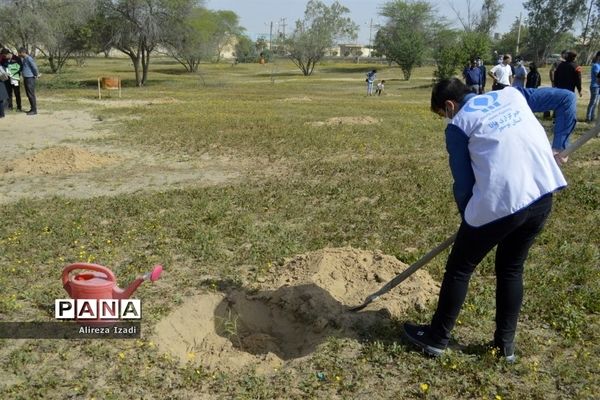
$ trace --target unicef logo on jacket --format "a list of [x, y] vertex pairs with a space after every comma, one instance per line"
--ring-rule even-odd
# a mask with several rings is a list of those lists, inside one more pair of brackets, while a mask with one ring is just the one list
[[465, 105], [464, 110], [466, 112], [481, 112], [486, 113], [492, 111], [502, 105], [497, 101], [498, 97], [498, 93], [494, 92], [490, 92], [482, 95], [477, 96], [474, 100]]

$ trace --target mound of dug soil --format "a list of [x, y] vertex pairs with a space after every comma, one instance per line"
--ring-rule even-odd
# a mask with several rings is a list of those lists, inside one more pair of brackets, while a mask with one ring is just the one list
[[17, 175], [37, 175], [66, 174], [84, 171], [116, 162], [119, 157], [108, 155], [96, 155], [82, 148], [62, 146], [58, 146], [45, 149], [32, 155], [14, 160], [6, 164], [2, 170], [4, 173]]
[[409, 308], [422, 308], [439, 292], [439, 287], [425, 271], [419, 271], [393, 290], [358, 313], [349, 312], [347, 307], [361, 304], [367, 296], [374, 292], [407, 267], [394, 257], [375, 252], [348, 248], [330, 248], [293, 257], [275, 269], [261, 286], [252, 290], [233, 289], [226, 293], [208, 293], [190, 298], [157, 325], [154, 339], [162, 350], [177, 356], [184, 362], [192, 360], [207, 367], [233, 371], [251, 365], [259, 370], [268, 370], [287, 361], [309, 355], [330, 336], [355, 338], [375, 323], [382, 322], [392, 317], [401, 317]]
[[326, 126], [349, 125], [366, 125], [377, 124], [380, 122], [378, 119], [368, 116], [361, 116], [357, 117], [336, 117], [330, 118], [324, 121], [307, 122], [308, 125], [315, 126]]

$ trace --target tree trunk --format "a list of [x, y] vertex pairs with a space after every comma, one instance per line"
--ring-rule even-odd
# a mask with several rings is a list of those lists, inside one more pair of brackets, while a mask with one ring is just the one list
[[142, 75], [141, 86], [142, 86], [147, 82], [149, 64], [150, 52], [144, 46], [142, 49], [141, 55]]
[[57, 68], [54, 57], [50, 55], [49, 57], [48, 55], [48, 61], [52, 72], [55, 73], [57, 72]]

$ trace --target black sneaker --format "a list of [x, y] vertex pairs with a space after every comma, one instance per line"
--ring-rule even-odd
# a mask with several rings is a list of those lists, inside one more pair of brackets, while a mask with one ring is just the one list
[[434, 342], [429, 335], [429, 325], [416, 325], [408, 323], [404, 323], [404, 335], [409, 342], [421, 350], [426, 354], [435, 357], [442, 355], [446, 347]]
[[30, 111], [25, 114], [29, 116], [33, 115], [35, 115], [38, 113], [35, 111]]

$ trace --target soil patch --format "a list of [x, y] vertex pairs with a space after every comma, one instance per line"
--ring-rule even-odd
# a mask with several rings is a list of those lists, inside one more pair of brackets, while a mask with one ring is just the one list
[[[267, 160], [245, 158], [234, 154], [216, 155], [206, 152], [195, 156], [166, 154], [150, 149], [111, 144], [113, 137], [120, 135], [120, 116], [111, 121], [98, 119], [90, 112], [80, 109], [74, 111], [40, 111], [34, 118], [21, 113], [8, 113], [0, 132], [0, 141], [3, 147], [0, 156], [0, 204], [13, 202], [23, 198], [43, 198], [55, 196], [74, 198], [91, 198], [99, 196], [115, 196], [127, 193], [160, 191], [192, 187], [203, 187], [226, 184], [248, 177], [259, 179], [287, 173], [284, 164]], [[145, 105], [177, 101], [169, 97], [138, 102], [126, 100], [132, 105]], [[123, 104], [120, 100], [107, 100], [106, 104]]]
[[294, 97], [286, 98], [278, 101], [285, 102], [310, 102], [313, 100], [309, 97], [305, 96], [300, 96], [302, 97]]
[[357, 338], [374, 324], [383, 322], [392, 317], [401, 317], [411, 308], [423, 309], [439, 292], [439, 285], [424, 271], [419, 271], [393, 290], [358, 313], [348, 312], [348, 307], [361, 304], [366, 297], [380, 288], [407, 266], [392, 256], [347, 247], [343, 248], [329, 248], [293, 257], [277, 268], [258, 287], [246, 290], [237, 287], [224, 293], [210, 293], [194, 296], [157, 324], [154, 339], [163, 351], [170, 352], [184, 362], [193, 361], [210, 368], [234, 371], [250, 366], [260, 371], [269, 371], [274, 367], [309, 355], [330, 336]]
[[98, 155], [77, 147], [58, 146], [46, 149], [29, 156], [16, 159], [4, 165], [0, 170], [7, 174], [16, 175], [34, 175], [67, 174], [85, 171], [117, 162], [119, 158], [112, 155]]
[[376, 124], [380, 123], [380, 120], [369, 116], [359, 116], [357, 117], [336, 117], [330, 118], [324, 121], [320, 121], [308, 122], [305, 124], [313, 126], [325, 126], [348, 125], [367, 125]]

